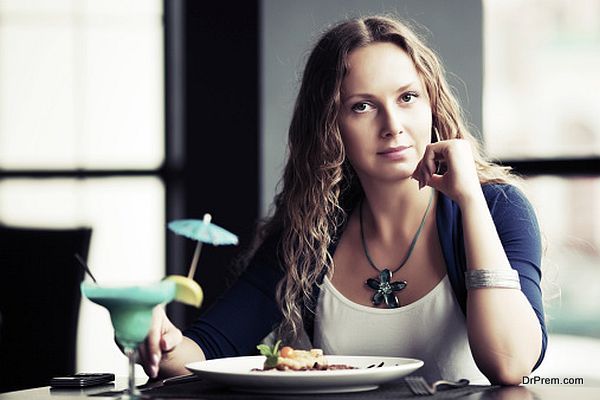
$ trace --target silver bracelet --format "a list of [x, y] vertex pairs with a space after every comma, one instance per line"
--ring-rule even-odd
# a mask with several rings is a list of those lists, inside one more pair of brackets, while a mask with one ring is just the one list
[[518, 272], [513, 269], [490, 270], [480, 269], [473, 270], [466, 270], [465, 275], [466, 289], [485, 288], [498, 288], [521, 289]]

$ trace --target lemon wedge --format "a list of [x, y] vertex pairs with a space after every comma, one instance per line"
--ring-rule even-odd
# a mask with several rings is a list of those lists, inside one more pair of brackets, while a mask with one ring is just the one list
[[197, 307], [201, 306], [203, 299], [203, 292], [200, 286], [197, 282], [192, 279], [179, 275], [170, 275], [165, 278], [165, 280], [173, 281], [176, 286], [175, 300], [179, 301], [179, 302]]

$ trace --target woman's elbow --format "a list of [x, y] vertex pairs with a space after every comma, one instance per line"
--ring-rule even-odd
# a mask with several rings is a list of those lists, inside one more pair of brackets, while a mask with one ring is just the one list
[[493, 385], [504, 385], [506, 386], [519, 385], [523, 382], [523, 378], [529, 375], [532, 367], [521, 362], [500, 362], [495, 365], [491, 366], [482, 371]]

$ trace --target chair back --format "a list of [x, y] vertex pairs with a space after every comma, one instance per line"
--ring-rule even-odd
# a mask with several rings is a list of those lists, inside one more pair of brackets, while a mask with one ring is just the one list
[[48, 385], [51, 377], [74, 373], [78, 317], [81, 296], [79, 287], [85, 273], [74, 258], [75, 252], [87, 259], [91, 233], [90, 228], [68, 229], [30, 229], [0, 226], [0, 313], [2, 320], [0, 327], [0, 392], [4, 392]]

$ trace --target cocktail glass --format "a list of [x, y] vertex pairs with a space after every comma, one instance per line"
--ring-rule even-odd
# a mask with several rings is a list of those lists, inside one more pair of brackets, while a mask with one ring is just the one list
[[123, 398], [132, 399], [139, 398], [141, 394], [135, 385], [135, 377], [134, 373], [137, 347], [145, 340], [151, 326], [152, 313], [155, 306], [172, 301], [176, 294], [176, 285], [174, 281], [165, 280], [160, 282], [141, 286], [107, 286], [86, 282], [81, 283], [81, 290], [84, 296], [90, 300], [106, 308], [109, 312], [115, 332], [116, 339], [123, 348], [129, 362], [128, 387]]

